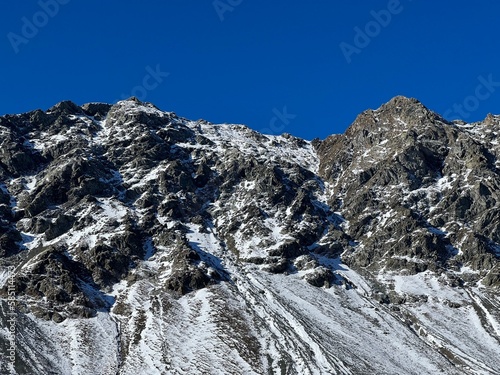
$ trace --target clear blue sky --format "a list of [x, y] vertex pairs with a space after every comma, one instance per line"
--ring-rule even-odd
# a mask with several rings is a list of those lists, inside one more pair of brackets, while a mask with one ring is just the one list
[[[483, 119], [488, 112], [500, 113], [500, 2], [495, 0], [458, 1], [392, 0], [317, 0], [313, 1], [287, 0], [145, 0], [141, 1], [71, 0], [1, 1], [0, 8], [0, 41], [1, 87], [0, 114], [23, 112], [39, 108], [45, 109], [62, 100], [71, 100], [79, 104], [91, 101], [111, 102], [134, 93], [164, 109], [192, 119], [203, 118], [213, 122], [244, 123], [255, 129], [274, 133], [287, 132], [308, 139], [343, 132], [360, 111], [380, 105], [399, 94], [417, 98], [430, 108], [454, 118], [467, 116], [468, 122]], [[359, 30], [369, 36], [360, 36]]]

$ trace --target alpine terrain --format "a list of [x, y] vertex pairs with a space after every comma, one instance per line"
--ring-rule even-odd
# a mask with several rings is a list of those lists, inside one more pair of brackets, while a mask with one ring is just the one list
[[[500, 374], [500, 116], [489, 115], [481, 122], [448, 121], [413, 98], [396, 97], [378, 109], [362, 112], [344, 134], [308, 141], [286, 134], [275, 136], [261, 134], [245, 126], [192, 121], [133, 98], [114, 104], [61, 102], [48, 110], [0, 117], [0, 374], [108, 375], [213, 374], [343, 374], [362, 375], [415, 374]], [[14, 366], [9, 350], [15, 345]]]

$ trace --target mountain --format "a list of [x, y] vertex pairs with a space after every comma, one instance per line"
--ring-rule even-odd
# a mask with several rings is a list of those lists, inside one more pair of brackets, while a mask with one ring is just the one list
[[[115, 104], [62, 102], [49, 109], [0, 117], [0, 373], [9, 374], [293, 374], [500, 374], [500, 144], [500, 116], [490, 116], [478, 123], [449, 122], [414, 99], [396, 97], [378, 109], [362, 112], [344, 134], [308, 141], [286, 134], [269, 137], [241, 125], [191, 121], [133, 98]], [[15, 370], [9, 356], [12, 324], [15, 329]], [[14, 295], [16, 307], [14, 316], [10, 310]]]

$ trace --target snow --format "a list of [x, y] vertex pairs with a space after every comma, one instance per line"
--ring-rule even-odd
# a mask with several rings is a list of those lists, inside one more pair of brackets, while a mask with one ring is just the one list
[[487, 331], [475, 307], [468, 304], [458, 308], [450, 308], [446, 304], [430, 303], [408, 308], [418, 321], [418, 325], [426, 328], [418, 330], [423, 338], [428, 341], [431, 346], [445, 348], [450, 352], [454, 353], [455, 359], [465, 364], [465, 373], [476, 374], [493, 374], [498, 372], [498, 341]]
[[37, 182], [37, 176], [35, 175], [31, 176], [27, 176], [26, 179], [26, 187], [29, 193], [31, 194], [35, 187]]
[[[452, 288], [445, 275], [438, 276], [430, 272], [413, 275], [393, 274], [387, 271], [377, 276], [379, 284], [410, 301], [397, 305], [382, 305], [373, 298], [374, 282], [342, 263], [340, 258], [332, 259], [311, 254], [317, 261], [351, 284], [320, 288], [312, 287], [303, 278], [306, 272], [271, 274], [241, 259], [257, 256], [266, 259], [269, 251], [292, 239], [286, 229], [286, 220], [292, 213], [291, 209], [281, 211], [260, 205], [266, 216], [255, 224], [262, 227], [259, 235], [241, 228], [234, 235], [235, 253], [225, 247], [216, 228], [234, 220], [246, 206], [257, 203], [250, 193], [255, 189], [255, 181], [243, 180], [234, 189], [225, 206], [216, 201], [211, 208], [217, 221], [202, 230], [198, 224], [182, 223], [188, 229], [186, 236], [189, 246], [198, 253], [209, 272], [217, 271], [225, 280], [182, 296], [172, 296], [163, 288], [172, 271], [172, 256], [176, 243], [158, 246], [154, 237], [146, 238], [144, 244], [145, 255], [128, 278], [114, 285], [105, 297], [114, 303], [110, 311], [104, 308], [91, 319], [68, 319], [58, 324], [28, 315], [33, 333], [39, 330], [40, 336], [25, 336], [34, 358], [38, 358], [35, 348], [44, 345], [44, 355], [54, 363], [55, 372], [66, 374], [108, 374], [112, 375], [226, 373], [261, 374], [291, 372], [290, 363], [298, 374], [459, 374], [499, 374], [500, 300], [482, 288]], [[261, 135], [242, 125], [179, 121], [211, 141], [214, 145], [190, 142], [175, 145], [193, 151], [202, 151], [207, 158], [216, 157], [223, 161], [230, 153], [237, 151], [271, 164], [284, 160], [316, 173], [320, 162], [310, 142], [298, 142], [294, 137]], [[58, 243], [67, 243], [70, 252], [77, 245], [105, 242], [124, 229], [123, 220], [129, 215], [140, 221], [145, 212], [125, 205], [117, 196], [96, 200], [74, 214], [78, 224], [90, 218], [87, 225], [48, 242], [43, 235], [23, 232], [23, 245], [35, 254], [37, 247]], [[145, 187], [159, 176], [168, 163], [162, 163], [148, 171], [130, 167], [115, 171], [110, 181], [127, 184], [132, 187]], [[438, 177], [427, 187], [406, 193], [407, 199], [418, 197], [429, 199], [462, 183], [456, 175]], [[75, 116], [73, 120], [97, 124], [101, 129], [91, 137], [94, 144], [105, 145], [117, 136], [130, 137], [124, 129], [118, 129], [106, 121], [99, 121], [83, 116]], [[116, 106], [130, 113], [143, 112], [166, 118], [172, 115], [147, 104], [123, 101]], [[32, 144], [41, 151], [67, 139], [72, 133], [56, 135], [43, 133]], [[365, 152], [363, 156], [372, 160], [387, 156], [385, 146], [390, 140], [384, 139], [371, 153]], [[326, 205], [334, 187], [326, 182], [314, 205]], [[39, 175], [23, 176], [25, 192], [32, 192], [39, 182]], [[171, 229], [180, 222], [156, 214], [157, 222], [165, 229]], [[398, 220], [392, 210], [379, 215], [379, 225], [384, 226], [392, 219]], [[428, 231], [440, 236], [448, 235], [446, 228], [428, 227]], [[330, 219], [346, 228], [350, 225], [338, 213]], [[6, 282], [8, 275], [4, 269], [0, 274], [0, 286]], [[473, 171], [469, 169], [464, 181], [473, 180]], [[464, 267], [459, 273], [471, 273], [471, 269]], [[417, 263], [417, 258], [399, 257]], [[19, 227], [28, 226], [26, 221], [19, 221]], [[452, 353], [450, 361], [441, 353]], [[376, 234], [368, 231], [367, 238]], [[408, 125], [398, 118], [404, 128]], [[431, 210], [440, 208], [438, 202]]]
[[[259, 293], [254, 296], [253, 308], [266, 322], [272, 336], [279, 337], [278, 341], [292, 358], [300, 373], [306, 374], [323, 373], [331, 373], [333, 368], [338, 374], [351, 374], [350, 369], [355, 361], [359, 368], [369, 363], [374, 371], [389, 373], [415, 373], [418, 368], [423, 372], [430, 373], [438, 368], [435, 363], [441, 360], [435, 355], [429, 354], [427, 358], [416, 352], [417, 348], [425, 352], [424, 346], [415, 341], [411, 333], [405, 334], [398, 327], [401, 323], [396, 319], [389, 318], [384, 314], [378, 312], [356, 292], [333, 289], [315, 289], [313, 293], [303, 281], [292, 276], [276, 275], [271, 276], [254, 270], [247, 280], [240, 280], [238, 287], [251, 293], [251, 289], [265, 290], [264, 294]], [[374, 322], [373, 330], [365, 331], [367, 319]], [[404, 368], [391, 367], [395, 359], [404, 364]], [[283, 355], [281, 346], [273, 355]], [[340, 306], [347, 304], [352, 307], [347, 310]], [[409, 359], [403, 361], [398, 355], [403, 355]], [[313, 360], [306, 361], [307, 356], [312, 356]], [[352, 356], [354, 347], [357, 354]]]
[[431, 296], [440, 301], [450, 301], [458, 303], [462, 303], [467, 299], [463, 292], [459, 292], [455, 288], [447, 287], [436, 278], [429, 270], [420, 274], [404, 276], [402, 275], [386, 275], [380, 279], [394, 284], [394, 290], [398, 293], [418, 296], [423, 295]]
[[102, 210], [104, 215], [108, 218], [115, 219], [119, 221], [128, 213], [128, 209], [120, 202], [115, 199], [105, 198], [98, 198], [99, 205]]
[[4, 286], [8, 281], [12, 274], [12, 273], [9, 269], [3, 268], [4, 269], [0, 269], [0, 288], [3, 288]]
[[449, 176], [445, 176], [437, 179], [436, 184], [436, 189], [441, 192], [453, 188], [452, 181], [453, 181], [451, 177]]
[[[53, 346], [47, 348], [55, 351], [50, 353], [61, 374], [95, 374], [112, 375], [116, 374], [118, 362], [118, 356], [116, 343], [117, 331], [115, 324], [107, 313], [99, 312], [96, 318], [86, 319], [68, 319], [63, 322], [58, 324], [51, 321], [44, 321], [30, 316], [30, 318], [41, 332], [42, 337], [51, 337]], [[93, 345], [97, 342], [98, 346]]]
[[[295, 146], [293, 137], [290, 139], [284, 136], [263, 135], [243, 125], [227, 124], [211, 124], [195, 122], [187, 122], [187, 126], [203, 135], [215, 143], [215, 149], [212, 145], [204, 148], [209, 152], [225, 153], [229, 151], [235, 149], [244, 154], [254, 156], [258, 155], [265, 160], [285, 159], [297, 164], [317, 174], [318, 162], [318, 158], [310, 142], [304, 141], [304, 145], [300, 146]], [[185, 148], [203, 148], [198, 144], [177, 144]]]

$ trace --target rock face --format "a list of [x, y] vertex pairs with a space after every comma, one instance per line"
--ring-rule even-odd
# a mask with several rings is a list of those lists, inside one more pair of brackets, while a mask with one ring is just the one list
[[486, 284], [500, 286], [492, 280], [498, 279], [499, 231], [500, 176], [497, 168], [500, 149], [497, 144], [498, 117], [490, 116], [486, 123], [466, 124], [450, 123], [426, 108], [415, 99], [396, 97], [376, 111], [366, 111], [359, 116], [344, 135], [335, 135], [328, 138], [317, 147], [321, 162], [319, 175], [332, 185], [329, 204], [342, 212], [349, 225], [345, 232], [359, 244], [342, 258], [354, 267], [368, 267], [378, 271], [385, 269], [407, 272], [413, 274], [429, 270], [439, 273], [460, 270], [466, 266], [475, 272], [471, 277]]
[[71, 374], [180, 374], [213, 373], [246, 374], [366, 374], [500, 373], [497, 359], [500, 354], [500, 230], [500, 176], [498, 168], [500, 116], [489, 115], [482, 123], [449, 122], [416, 100], [398, 96], [376, 110], [363, 111], [345, 133], [310, 142], [288, 135], [266, 136], [241, 125], [215, 125], [202, 120], [193, 122], [132, 98], [114, 105], [91, 103], [81, 106], [65, 101], [47, 110], [0, 117], [0, 288], [0, 353], [8, 353], [7, 308], [8, 280], [15, 281], [17, 314], [17, 359], [14, 367], [2, 359], [0, 372]]

